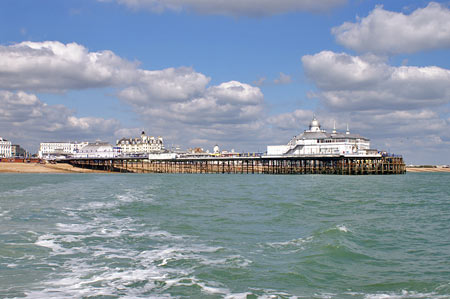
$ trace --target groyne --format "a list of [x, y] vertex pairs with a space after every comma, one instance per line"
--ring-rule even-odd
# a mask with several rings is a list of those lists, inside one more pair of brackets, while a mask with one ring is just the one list
[[329, 155], [315, 156], [271, 156], [249, 157], [209, 157], [187, 158], [159, 159], [137, 158], [130, 157], [126, 158], [88, 158], [66, 159], [57, 162], [68, 163], [75, 167], [123, 173], [215, 173], [266, 174], [323, 174], [346, 175], [373, 175], [404, 174], [406, 170], [403, 158], [398, 156], [349, 156]]

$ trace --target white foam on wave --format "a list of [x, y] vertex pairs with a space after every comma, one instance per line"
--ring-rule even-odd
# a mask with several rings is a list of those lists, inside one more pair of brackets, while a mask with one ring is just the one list
[[[246, 267], [251, 262], [237, 255], [214, 257], [216, 252], [220, 252], [224, 248], [200, 244], [190, 237], [177, 235], [158, 229], [147, 231], [139, 224], [135, 223], [131, 218], [118, 219], [106, 217], [93, 219], [89, 224], [69, 224], [59, 223], [57, 227], [60, 233], [47, 234], [38, 237], [34, 244], [52, 249], [52, 255], [62, 255], [75, 254], [65, 257], [64, 265], [58, 264], [59, 272], [54, 274], [46, 281], [39, 283], [38, 289], [26, 293], [28, 298], [44, 298], [107, 296], [120, 296], [124, 298], [137, 298], [149, 293], [156, 294], [155, 298], [170, 298], [170, 288], [185, 285], [198, 287], [205, 294], [227, 295], [230, 291], [214, 281], [207, 281], [196, 278], [193, 271], [200, 265], [217, 265]], [[153, 248], [144, 251], [128, 246], [120, 247], [116, 242], [103, 242], [99, 240], [93, 243], [78, 242], [84, 239], [96, 236], [106, 235], [109, 240], [123, 233], [130, 237], [142, 235], [156, 242]], [[85, 244], [81, 248], [80, 243]], [[108, 223], [109, 227], [104, 226]]]
[[96, 201], [92, 201], [94, 202], [89, 202], [86, 207], [85, 207], [80, 210], [93, 210], [106, 209], [110, 209], [114, 208], [118, 206], [118, 203], [114, 202], [108, 202]]
[[200, 286], [203, 292], [210, 294], [229, 294], [230, 292], [230, 290], [226, 288], [224, 288], [213, 286], [208, 286], [206, 283], [200, 282], [197, 280], [196, 281], [196, 285]]
[[[103, 266], [92, 264], [92, 259], [86, 258], [74, 258], [64, 263], [63, 267], [67, 270], [63, 277], [50, 280], [39, 284], [46, 289], [27, 292], [27, 298], [75, 298], [97, 296], [112, 296], [116, 297], [118, 292], [122, 294], [125, 290], [129, 289], [128, 295], [131, 297], [143, 297], [138, 295], [151, 291], [156, 287], [155, 281], [163, 281], [167, 276], [161, 273], [156, 267], [149, 266], [144, 268], [135, 267], [126, 269], [120, 268], [112, 268], [105, 265]], [[132, 283], [140, 283], [143, 285], [138, 288], [128, 288]], [[168, 297], [165, 295], [159, 297]], [[120, 296], [125, 298], [128, 296]]]
[[410, 298], [419, 299], [423, 298], [430, 299], [446, 299], [450, 298], [450, 294], [443, 295], [432, 292], [430, 293], [423, 293], [412, 291], [402, 290], [402, 292], [400, 293], [388, 293], [370, 294], [366, 294], [364, 298], [367, 299], [406, 299]]
[[39, 236], [37, 240], [36, 240], [34, 244], [39, 246], [49, 248], [54, 252], [65, 252], [65, 249], [61, 246], [60, 245], [55, 243], [55, 236], [50, 234], [46, 234], [46, 235]]
[[60, 223], [56, 223], [56, 228], [57, 226], [58, 230], [65, 232], [82, 233], [86, 232], [90, 227], [89, 225], [83, 224], [72, 223], [68, 224]]
[[206, 253], [212, 253], [222, 249], [221, 247], [211, 247], [199, 245], [190, 246], [182, 245], [164, 245], [164, 246], [151, 250], [144, 251], [139, 254], [138, 258], [146, 261], [152, 263], [156, 263], [160, 267], [166, 266], [172, 262], [183, 260], [188, 260], [195, 261], [199, 263], [204, 265], [221, 263], [224, 262], [220, 259], [216, 259], [208, 258], [201, 254]]
[[56, 225], [59, 231], [66, 233], [73, 233], [76, 237], [78, 241], [86, 238], [99, 237], [101, 238], [108, 237], [112, 238], [119, 237], [125, 233], [123, 232], [130, 233], [133, 229], [138, 232], [131, 232], [135, 236], [144, 234], [143, 232], [137, 231], [139, 229], [139, 225], [133, 224], [133, 220], [129, 217], [117, 219], [116, 218], [100, 217], [96, 217], [88, 223], [76, 224], [73, 223], [69, 224], [57, 223]]
[[71, 235], [62, 235], [44, 234], [46, 235], [39, 236], [37, 240], [33, 243], [38, 246], [45, 247], [51, 249], [53, 255], [69, 255], [79, 253], [86, 253], [87, 249], [83, 247], [76, 247], [66, 248], [61, 245], [62, 242], [69, 243], [78, 242], [81, 238]]
[[249, 292], [245, 292], [243, 293], [232, 293], [225, 296], [224, 299], [247, 299], [248, 295], [249, 296], [253, 294]]
[[124, 193], [120, 194], [111, 194], [110, 197], [106, 196], [104, 200], [100, 200], [92, 201], [77, 208], [75, 211], [71, 210], [65, 213], [72, 213], [68, 216], [74, 216], [76, 213], [76, 211], [88, 211], [95, 212], [99, 210], [110, 209], [114, 209], [119, 207], [125, 204], [128, 204], [134, 202], [153, 202], [153, 198], [150, 195], [138, 190], [128, 190]]
[[342, 225], [338, 225], [337, 224], [336, 229], [342, 232], [346, 232], [345, 233], [349, 232], [349, 230], [345, 225], [341, 224]]
[[147, 194], [142, 191], [133, 189], [131, 190], [125, 190], [126, 192], [122, 194], [118, 194], [115, 196], [118, 201], [125, 202], [127, 203], [140, 201], [151, 202], [154, 200], [151, 196], [151, 194]]
[[[313, 236], [309, 236], [305, 238], [297, 238], [282, 242], [272, 242], [266, 243], [267, 246], [278, 249], [284, 250], [293, 248], [293, 251], [293, 252], [297, 252], [305, 249], [304, 245], [313, 241]], [[292, 250], [288, 250], [288, 253], [292, 251]]]
[[219, 294], [224, 295], [230, 294], [230, 290], [227, 288], [221, 287], [218, 283], [212, 282], [207, 283], [202, 281], [198, 279], [194, 276], [187, 276], [182, 278], [170, 279], [165, 280], [165, 289], [168, 289], [174, 286], [199, 286], [202, 292], [208, 294]]
[[164, 240], [183, 240], [183, 236], [179, 236], [171, 234], [170, 232], [159, 230], [154, 230], [150, 232], [146, 232], [145, 235], [146, 236], [154, 238], [156, 238]]
[[218, 259], [209, 259], [198, 261], [203, 265], [207, 265], [220, 266], [222, 265], [228, 267], [241, 268], [245, 268], [249, 266], [252, 262], [251, 260], [243, 258], [242, 256], [238, 255], [232, 255], [227, 257]]
[[262, 289], [250, 288], [251, 292], [250, 293], [246, 293], [230, 294], [224, 298], [234, 298], [247, 298], [245, 297], [239, 297], [244, 294], [245, 294], [257, 296], [258, 299], [264, 299], [285, 298], [295, 299], [300, 298], [307, 298], [305, 297], [298, 297], [288, 293], [271, 289]]

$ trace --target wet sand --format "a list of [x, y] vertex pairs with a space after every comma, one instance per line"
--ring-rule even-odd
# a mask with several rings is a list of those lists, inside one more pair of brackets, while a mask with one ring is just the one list
[[101, 171], [88, 169], [76, 168], [71, 165], [67, 164], [51, 164], [29, 163], [22, 163], [4, 162], [0, 162], [0, 173], [103, 173], [106, 171]]

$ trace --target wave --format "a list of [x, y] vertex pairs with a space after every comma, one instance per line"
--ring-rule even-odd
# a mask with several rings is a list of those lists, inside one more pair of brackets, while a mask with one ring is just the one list
[[305, 249], [305, 245], [316, 241], [324, 236], [328, 234], [335, 234], [336, 232], [341, 233], [347, 233], [352, 232], [345, 225], [339, 224], [327, 229], [318, 231], [313, 233], [309, 236], [296, 238], [290, 240], [278, 242], [269, 242], [265, 243], [266, 246], [279, 249], [299, 249], [297, 250]]
[[156, 298], [169, 298], [173, 292], [182, 287], [190, 287], [200, 289], [202, 293], [223, 295], [231, 293], [228, 289], [219, 283], [198, 278], [195, 271], [201, 267], [247, 268], [252, 262], [237, 254], [227, 254], [223, 247], [206, 245], [189, 236], [177, 235], [153, 226], [144, 227], [131, 218], [113, 218], [105, 214], [104, 218], [96, 217], [91, 222], [77, 223], [56, 223], [57, 231], [38, 236], [34, 245], [50, 249], [48, 261], [58, 261], [57, 270], [25, 294], [29, 298], [49, 298], [105, 296], [136, 297], [146, 297], [145, 294], [150, 294]]
[[367, 294], [358, 294], [364, 296], [365, 299], [423, 299], [421, 298], [428, 299], [446, 299], [450, 298], [450, 295], [444, 295], [433, 292], [425, 293], [418, 292], [412, 291], [402, 290], [401, 292], [397, 293], [393, 292], [389, 293]]

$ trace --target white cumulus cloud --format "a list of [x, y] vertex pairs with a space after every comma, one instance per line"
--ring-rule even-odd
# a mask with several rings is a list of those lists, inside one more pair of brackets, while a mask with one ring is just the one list
[[15, 92], [0, 90], [0, 131], [4, 137], [28, 147], [32, 147], [36, 148], [39, 142], [48, 141], [73, 140], [87, 139], [108, 138], [118, 129], [120, 125], [118, 121], [114, 119], [108, 119], [93, 117], [76, 117], [72, 111], [63, 105], [49, 105], [41, 101], [36, 95], [27, 93], [21, 91]]
[[172, 68], [151, 71], [147, 70], [139, 70], [137, 77], [130, 86], [124, 89], [119, 92], [119, 97], [128, 101], [136, 105], [143, 104], [148, 104], [149, 101], [156, 102], [161, 101], [172, 102], [183, 101], [195, 97], [203, 92], [210, 79], [203, 74], [196, 72], [191, 68], [184, 67]]
[[383, 54], [413, 53], [418, 51], [450, 47], [450, 9], [439, 3], [431, 2], [424, 8], [420, 8], [408, 15], [398, 12], [387, 11], [382, 6], [378, 6], [366, 17], [359, 19], [354, 23], [347, 22], [331, 30], [336, 37], [337, 42], [350, 49], [360, 52], [369, 52]]
[[164, 98], [164, 101], [155, 101], [155, 98], [151, 92], [145, 92], [146, 85], [132, 88], [136, 89], [145, 90], [141, 93], [136, 93], [125, 90], [118, 95], [124, 100], [134, 106], [136, 111], [145, 119], [155, 120], [156, 119], [187, 124], [201, 124], [208, 125], [216, 123], [234, 123], [238, 124], [253, 118], [257, 118], [263, 107], [263, 95], [259, 88], [243, 83], [235, 81], [229, 81], [216, 86], [207, 87], [203, 84], [201, 89], [187, 87], [195, 92], [194, 94], [182, 93], [182, 97], [176, 96], [172, 98]]
[[[118, 122], [94, 117], [77, 117], [74, 112], [63, 106], [49, 106], [42, 102], [34, 95], [22, 91], [50, 93], [91, 88], [112, 87], [119, 99], [131, 106], [145, 127], [150, 129], [150, 134], [169, 136], [174, 140], [186, 140], [188, 135], [197, 140], [206, 140], [208, 132], [214, 134], [217, 142], [236, 136], [237, 131], [243, 136], [243, 127], [257, 128], [264, 110], [264, 99], [260, 88], [236, 81], [230, 81], [214, 85], [209, 85], [211, 79], [189, 67], [168, 68], [159, 70], [147, 70], [138, 68], [137, 64], [128, 61], [109, 51], [91, 52], [83, 46], [75, 43], [66, 44], [49, 41], [45, 42], [25, 42], [8, 46], [0, 46], [0, 89], [2, 97], [0, 110], [5, 129], [9, 125], [16, 126], [15, 136], [27, 135], [27, 126], [42, 140], [50, 140], [54, 137], [97, 136], [102, 139], [108, 131], [113, 136], [115, 131], [121, 133]], [[21, 105], [26, 105], [21, 109], [17, 108]]]
[[47, 41], [43, 42], [24, 42], [7, 46], [0, 46], [0, 89], [59, 92], [74, 89], [82, 89], [112, 86], [119, 86], [130, 82], [136, 78], [136, 64], [120, 58], [111, 51], [90, 52], [84, 46], [74, 43], [65, 44], [55, 41]]
[[306, 74], [319, 89], [317, 96], [323, 100], [328, 107], [339, 110], [366, 110], [379, 109], [383, 110], [398, 109], [412, 109], [430, 107], [436, 107], [450, 102], [450, 70], [434, 66], [423, 67], [407, 66], [394, 67], [389, 65], [384, 61], [380, 60], [373, 56], [353, 56], [343, 53], [336, 53], [328, 51], [323, 51], [314, 55], [307, 55], [302, 57], [303, 66]]
[[[237, 16], [266, 16], [292, 12], [298, 11], [319, 12], [326, 11], [334, 7], [345, 4], [348, 0], [280, 0], [276, 1], [270, 0], [229, 0], [225, 1], [221, 0], [115, 0], [117, 3], [122, 4], [134, 9], [146, 9], [155, 12], [161, 12], [166, 10], [177, 11], [185, 10], [197, 12], [203, 14], [211, 14]], [[98, 0], [101, 2], [109, 2], [112, 0]]]

